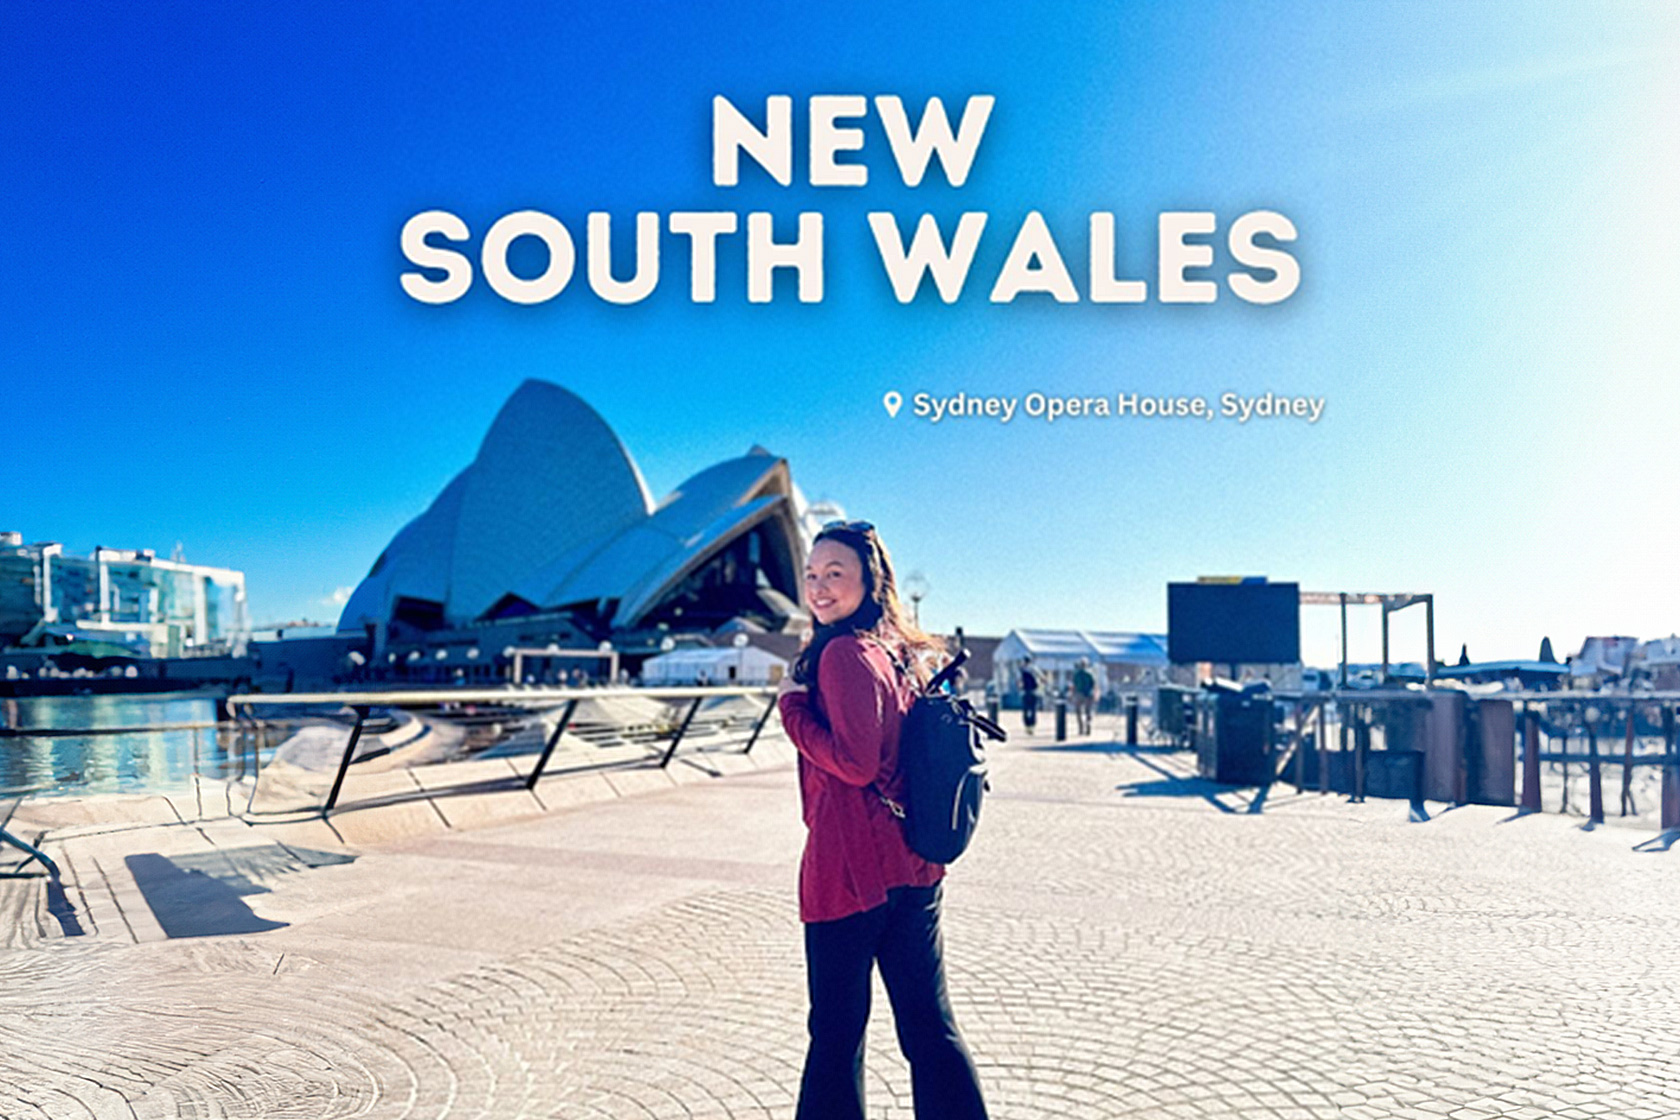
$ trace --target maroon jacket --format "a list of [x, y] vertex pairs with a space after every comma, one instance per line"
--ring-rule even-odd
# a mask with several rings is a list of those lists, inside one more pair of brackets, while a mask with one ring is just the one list
[[832, 921], [885, 904], [888, 889], [905, 885], [929, 886], [942, 879], [944, 867], [923, 860], [908, 849], [901, 824], [868, 786], [872, 782], [888, 796], [900, 801], [903, 783], [897, 772], [900, 724], [913, 699], [913, 691], [902, 679], [888, 653], [878, 644], [849, 635], [833, 639], [822, 652], [815, 693], [791, 692], [780, 697], [780, 711], [784, 727], [798, 751], [803, 816], [808, 832], [800, 869], [800, 915], [803, 922]]

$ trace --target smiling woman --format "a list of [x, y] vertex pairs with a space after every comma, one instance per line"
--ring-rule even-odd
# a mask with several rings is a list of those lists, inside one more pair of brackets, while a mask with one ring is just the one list
[[804, 578], [807, 599], [817, 623], [826, 625], [854, 614], [862, 604], [865, 592], [862, 563], [856, 552], [833, 539], [819, 541], [813, 548]]
[[878, 966], [891, 1001], [901, 1047], [910, 1064], [916, 1116], [970, 1120], [987, 1115], [972, 1060], [953, 1018], [944, 975], [941, 920], [943, 868], [912, 853], [891, 803], [904, 797], [899, 760], [900, 727], [941, 645], [908, 619], [899, 602], [891, 559], [873, 525], [857, 521], [828, 523], [816, 537], [805, 572], [805, 597], [819, 626], [780, 691], [783, 724], [799, 753], [800, 790], [807, 837], [800, 870], [800, 911], [805, 930], [810, 1040], [799, 1095], [799, 1120], [830, 1117], [858, 1120], [864, 1115], [862, 1053], [869, 1014], [872, 971]]

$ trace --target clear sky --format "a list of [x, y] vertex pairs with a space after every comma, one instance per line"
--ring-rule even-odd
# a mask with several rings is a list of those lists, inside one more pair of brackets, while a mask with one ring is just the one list
[[[658, 497], [696, 470], [759, 443], [788, 458], [800, 486], [880, 525], [902, 566], [927, 574], [926, 623], [998, 634], [1014, 626], [1164, 629], [1166, 581], [1216, 573], [1263, 573], [1320, 590], [1434, 591], [1442, 655], [1532, 657], [1545, 634], [1567, 653], [1587, 634], [1666, 635], [1680, 628], [1672, 450], [1680, 417], [1680, 155], [1671, 130], [1680, 95], [1680, 9], [1673, 4], [1035, 5], [966, 2], [897, 6], [526, 4], [139, 5], [90, 11], [14, 4], [0, 12], [0, 192], [9, 222], [0, 264], [0, 527], [70, 547], [184, 547], [189, 560], [244, 569], [257, 622], [329, 618], [390, 537], [469, 462], [498, 407], [526, 377], [551, 379], [589, 400], [628, 445]], [[786, 237], [801, 210], [826, 216], [826, 299], [801, 305], [785, 280], [769, 305], [748, 304], [742, 235], [721, 242], [716, 304], [689, 302], [686, 253], [669, 240], [659, 289], [634, 307], [603, 304], [579, 277], [553, 302], [516, 307], [478, 283], [456, 304], [427, 307], [402, 293], [399, 232], [410, 215], [437, 207], [461, 215], [478, 243], [497, 217], [526, 208], [558, 216], [582, 243], [586, 213], [607, 210], [625, 235], [637, 210], [769, 210]], [[1115, 213], [1121, 272], [1152, 279], [1159, 212], [1213, 210], [1222, 226], [1252, 209], [1279, 210], [1297, 226], [1301, 289], [1280, 305], [1060, 304], [1039, 293], [1002, 306], [984, 298], [1026, 213], [1042, 211], [1083, 293], [1090, 212]], [[898, 93], [915, 114], [927, 97], [998, 99], [967, 185], [899, 183], [876, 116], [863, 121], [868, 187], [843, 188], [778, 185], [749, 163], [736, 189], [711, 182], [710, 100], [720, 93], [761, 118], [767, 95], [793, 95], [800, 139], [809, 96]], [[1325, 398], [1321, 421], [927, 422], [881, 408], [887, 390], [941, 394], [1290, 394]], [[964, 210], [991, 216], [963, 299], [895, 302], [864, 219], [877, 210], [953, 223]], [[1307, 611], [1308, 660], [1334, 659], [1334, 612]], [[1395, 657], [1421, 659], [1421, 611], [1398, 619]], [[1370, 624], [1356, 625], [1355, 659], [1378, 656]]]

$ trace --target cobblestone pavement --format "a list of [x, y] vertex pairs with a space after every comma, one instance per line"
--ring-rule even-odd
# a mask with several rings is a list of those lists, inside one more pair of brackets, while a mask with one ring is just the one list
[[[1680, 859], [1643, 831], [1479, 807], [1429, 806], [1434, 819], [1411, 824], [1403, 804], [1274, 791], [1263, 799], [1195, 781], [1184, 754], [1015, 741], [996, 756], [994, 794], [975, 848], [949, 876], [946, 932], [953, 996], [995, 1117], [1403, 1118], [1680, 1118], [1680, 967], [1672, 950], [1680, 912]], [[0, 954], [0, 1117], [475, 1117], [752, 1118], [791, 1115], [803, 1048], [803, 976], [793, 891], [799, 830], [791, 770], [743, 774], [572, 809], [533, 821], [383, 846], [346, 863], [287, 870], [245, 897], [258, 916], [285, 926], [262, 933], [129, 944], [107, 937], [57, 940]], [[882, 997], [869, 1037], [870, 1116], [910, 1117], [908, 1082]]]

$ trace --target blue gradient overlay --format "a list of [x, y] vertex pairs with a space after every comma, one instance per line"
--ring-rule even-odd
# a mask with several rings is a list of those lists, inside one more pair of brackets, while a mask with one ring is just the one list
[[[1440, 652], [1531, 657], [1543, 634], [1567, 652], [1587, 633], [1666, 634], [1680, 627], [1669, 476], [1680, 401], [1680, 165], [1670, 131], [1680, 92], [1680, 11], [1671, 4], [1039, 5], [969, 3], [886, 7], [534, 5], [235, 5], [198, 3], [84, 11], [15, 4], [0, 14], [0, 173], [12, 233], [0, 261], [0, 407], [6, 432], [0, 526], [72, 548], [185, 546], [189, 560], [244, 569], [256, 619], [337, 618], [334, 593], [357, 583], [382, 546], [470, 460], [496, 409], [525, 377], [549, 378], [580, 394], [621, 434], [659, 496], [695, 469], [759, 443], [788, 458], [800, 486], [880, 525], [902, 566], [927, 572], [926, 623], [992, 634], [1023, 625], [1160, 630], [1168, 579], [1261, 572], [1323, 590], [1435, 591]], [[747, 303], [742, 234], [722, 242], [716, 304], [690, 303], [684, 244], [669, 238], [659, 290], [631, 308], [602, 304], [579, 276], [550, 304], [514, 307], [478, 281], [459, 303], [432, 308], [403, 295], [398, 232], [412, 214], [440, 207], [464, 217], [477, 237], [500, 215], [528, 207], [556, 215], [582, 240], [585, 214], [605, 209], [625, 236], [637, 210], [771, 210], [786, 237], [802, 209], [827, 218], [827, 298], [800, 305], [787, 278], [770, 305]], [[1301, 290], [1278, 306], [1058, 305], [1042, 294], [995, 306], [984, 297], [1026, 212], [1044, 213], [1082, 290], [1088, 213], [1116, 213], [1122, 273], [1152, 279], [1156, 214], [1211, 209], [1222, 222], [1261, 208], [1284, 212], [1300, 231]], [[998, 102], [967, 186], [899, 184], [877, 117], [864, 121], [869, 187], [829, 188], [780, 187], [749, 165], [738, 189], [711, 184], [710, 100], [720, 93], [755, 115], [775, 93], [794, 95], [796, 124], [814, 93], [900, 94], [915, 114], [926, 98], [994, 94]], [[883, 393], [1026, 393], [1290, 393], [1327, 398], [1321, 423], [919, 423], [881, 408]], [[984, 209], [990, 222], [963, 300], [894, 300], [864, 221], [872, 209], [942, 220]], [[1334, 657], [1334, 620], [1307, 614], [1306, 657]], [[1421, 621], [1397, 616], [1395, 657], [1421, 659]], [[1358, 630], [1354, 656], [1377, 656], [1370, 630]]]

